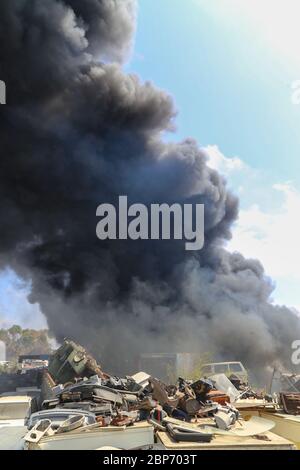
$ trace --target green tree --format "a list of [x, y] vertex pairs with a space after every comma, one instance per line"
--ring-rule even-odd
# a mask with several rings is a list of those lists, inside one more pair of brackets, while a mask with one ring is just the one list
[[48, 330], [43, 330], [23, 329], [18, 325], [14, 325], [8, 329], [0, 329], [0, 340], [6, 344], [7, 358], [10, 361], [16, 361], [19, 355], [34, 354], [47, 354], [51, 353], [51, 349], [50, 338]]

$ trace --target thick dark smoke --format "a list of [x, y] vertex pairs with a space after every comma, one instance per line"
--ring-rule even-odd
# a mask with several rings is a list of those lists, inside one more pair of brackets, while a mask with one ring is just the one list
[[[300, 320], [288, 308], [273, 306], [270, 302], [272, 284], [258, 261], [245, 259], [241, 254], [229, 254], [224, 248], [225, 241], [230, 238], [230, 229], [238, 214], [238, 200], [227, 189], [223, 177], [207, 166], [205, 154], [192, 139], [176, 144], [163, 143], [162, 133], [173, 127], [175, 112], [172, 99], [149, 83], [142, 84], [136, 75], [124, 75], [121, 65], [130, 52], [135, 25], [135, 0], [0, 0], [0, 77], [7, 85], [7, 105], [0, 108], [1, 123], [0, 132], [1, 151], [0, 168], [0, 245], [2, 265], [8, 264], [25, 278], [32, 279], [31, 302], [39, 302], [51, 329], [59, 341], [65, 336], [72, 337], [99, 354], [106, 369], [125, 370], [140, 351], [208, 351], [217, 358], [240, 359], [256, 369], [270, 366], [276, 361], [290, 366], [291, 342], [300, 337]], [[96, 237], [96, 208], [102, 202], [116, 202], [119, 195], [128, 195], [131, 202], [196, 202], [205, 204], [205, 248], [197, 253], [186, 252], [180, 242], [100, 242]]]

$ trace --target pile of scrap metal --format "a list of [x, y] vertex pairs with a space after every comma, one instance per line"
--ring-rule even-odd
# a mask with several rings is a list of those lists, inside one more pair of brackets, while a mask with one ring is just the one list
[[44, 373], [43, 393], [39, 403], [27, 418], [26, 422], [29, 432], [24, 441], [37, 442], [45, 436], [52, 436], [85, 428], [89, 429], [133, 426], [137, 423], [149, 422], [154, 430], [165, 430], [176, 439], [206, 442], [212, 438], [212, 433], [193, 432], [190, 436], [190, 431], [166, 420], [170, 418], [188, 423], [193, 419], [212, 418], [216, 427], [223, 430], [229, 430], [239, 418], [239, 413], [230, 403], [230, 396], [216, 388], [211, 380], [201, 379], [194, 382], [179, 378], [176, 385], [167, 385], [143, 372], [121, 378], [106, 374], [92, 357], [80, 346], [67, 339], [50, 359], [48, 371]]
[[233, 374], [229, 377], [230, 382], [236, 387], [236, 388], [240, 393], [240, 397], [242, 397], [245, 399], [249, 398], [261, 400], [263, 399], [267, 401], [268, 402], [272, 402], [272, 395], [268, 394], [266, 394], [264, 390], [257, 390], [253, 389], [250, 385], [244, 382], [237, 376]]
[[273, 388], [275, 392], [296, 392], [300, 393], [300, 376], [299, 374], [280, 372], [282, 371], [275, 370], [273, 373], [272, 383], [271, 388]]
[[272, 380], [270, 386], [270, 391], [273, 391], [274, 393], [275, 400], [278, 411], [283, 412], [290, 415], [300, 415], [300, 375], [295, 373], [283, 372], [281, 370], [274, 368], [273, 373]]
[[180, 420], [189, 422], [194, 417], [207, 417], [217, 415], [220, 411], [224, 411], [225, 408], [232, 417], [232, 424], [237, 420], [238, 414], [230, 404], [230, 399], [228, 395], [216, 389], [211, 381], [207, 379], [200, 379], [194, 382], [185, 380], [180, 377], [176, 386], [167, 386], [152, 376], [149, 380], [152, 396], [161, 406], [165, 416], [169, 416]]
[[285, 413], [296, 416], [300, 415], [300, 393], [293, 393], [283, 392], [279, 394], [279, 405], [281, 405]]

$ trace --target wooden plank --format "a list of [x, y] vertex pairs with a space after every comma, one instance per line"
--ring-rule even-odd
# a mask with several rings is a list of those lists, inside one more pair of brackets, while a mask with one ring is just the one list
[[263, 434], [270, 440], [260, 440], [254, 437], [248, 438], [232, 438], [232, 436], [228, 437], [219, 435], [214, 437], [210, 443], [181, 442], [177, 443], [165, 432], [158, 432], [157, 434], [160, 441], [167, 450], [296, 450], [296, 446], [291, 442], [270, 432]]

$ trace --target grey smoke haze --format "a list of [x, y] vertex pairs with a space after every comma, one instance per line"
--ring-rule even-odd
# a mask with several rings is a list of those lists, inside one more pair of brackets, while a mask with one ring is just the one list
[[[240, 254], [230, 254], [223, 247], [231, 235], [231, 227], [238, 215], [238, 200], [227, 188], [223, 177], [207, 166], [205, 154], [191, 138], [179, 144], [164, 143], [161, 133], [173, 127], [176, 114], [172, 99], [149, 83], [142, 84], [137, 76], [123, 74], [122, 63], [130, 52], [135, 27], [136, 5], [135, 0], [0, 0], [0, 78], [7, 83], [7, 105], [0, 107], [1, 124], [0, 129], [1, 154], [0, 165], [0, 259], [3, 266], [8, 264], [26, 279], [32, 279], [33, 287], [31, 302], [38, 302], [58, 340], [66, 336], [74, 338], [99, 355], [106, 369], [125, 371], [138, 351], [209, 351], [217, 357], [242, 360], [257, 370], [279, 361], [290, 367], [291, 342], [300, 338], [300, 321], [288, 308], [271, 305], [272, 282], [267, 278], [259, 261], [246, 259]], [[188, 202], [205, 203], [205, 248], [199, 253], [186, 252], [179, 242], [99, 241], [96, 236], [96, 207], [103, 202], [117, 202], [118, 195], [127, 195], [131, 203]]]

